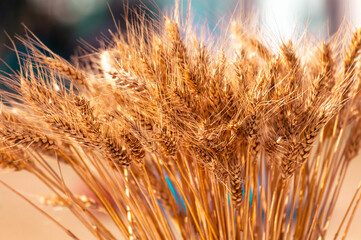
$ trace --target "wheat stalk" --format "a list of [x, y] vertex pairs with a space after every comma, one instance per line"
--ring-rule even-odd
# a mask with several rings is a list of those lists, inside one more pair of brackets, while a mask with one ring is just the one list
[[[229, 239], [324, 239], [349, 164], [358, 155], [360, 135], [360, 67], [359, 60], [361, 41], [359, 28], [353, 35], [343, 60], [339, 43], [325, 42], [320, 44], [312, 57], [308, 58], [298, 45], [291, 42], [281, 43], [279, 50], [269, 47], [259, 35], [248, 33], [245, 26], [233, 20], [230, 30], [232, 38], [220, 37], [218, 42], [198, 39], [188, 23], [182, 24], [177, 17], [165, 17], [159, 21], [128, 23], [126, 38], [117, 32], [107, 46], [75, 60], [73, 65], [56, 55], [27, 30], [28, 38], [18, 38], [27, 47], [27, 53], [17, 52], [22, 67], [18, 73], [2, 76], [2, 81], [17, 93], [2, 92], [3, 101], [0, 119], [0, 164], [2, 168], [30, 172], [52, 191], [53, 195], [42, 198], [42, 204], [68, 208], [97, 239]], [[61, 170], [63, 165], [68, 165], [91, 191], [92, 196], [80, 196], [69, 188]], [[343, 239], [347, 233], [360, 198], [359, 189], [346, 214], [335, 237], [345, 228]], [[76, 240], [75, 233], [41, 210], [50, 219]], [[102, 211], [110, 221], [105, 224], [95, 212]], [[26, 198], [4, 182], [0, 182], [25, 199]], [[315, 46], [305, 44], [306, 51], [310, 52]], [[110, 232], [111, 225], [116, 227], [117, 232]], [[50, 161], [57, 162], [58, 168], [54, 168]], [[350, 214], [350, 220], [345, 226], [346, 218]]]

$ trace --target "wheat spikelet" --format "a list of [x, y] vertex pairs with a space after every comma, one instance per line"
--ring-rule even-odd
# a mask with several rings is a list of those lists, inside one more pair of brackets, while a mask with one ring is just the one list
[[327, 95], [325, 94], [329, 94], [335, 82], [334, 81], [334, 62], [331, 50], [328, 43], [323, 43], [320, 52], [321, 58], [320, 56], [321, 64], [321, 70], [320, 74], [316, 77], [313, 83], [313, 87], [311, 88], [312, 92], [310, 94], [311, 97], [310, 104], [316, 103], [319, 99], [321, 97]]
[[14, 150], [14, 149], [8, 150], [9, 146], [2, 144], [1, 147], [5, 149], [0, 150], [0, 165], [1, 169], [9, 169], [15, 171], [20, 171], [26, 169], [30, 162], [27, 163], [23, 154], [19, 149]]
[[346, 55], [344, 61], [344, 73], [345, 75], [349, 73], [351, 72], [349, 71], [354, 71], [354, 69], [359, 53], [360, 47], [361, 47], [360, 43], [361, 35], [361, 30], [359, 29], [358, 29], [353, 33], [352, 37], [351, 42], [346, 53]]
[[68, 63], [64, 61], [60, 61], [59, 59], [51, 58], [45, 58], [44, 60], [44, 64], [47, 66], [59, 71], [62, 75], [63, 74], [68, 77], [72, 80], [79, 84], [84, 85], [86, 81], [86, 79], [84, 75], [76, 68]]
[[129, 166], [132, 160], [131, 159], [129, 155], [128, 151], [125, 146], [120, 144], [115, 138], [110, 136], [108, 137], [104, 137], [103, 142], [104, 147], [109, 157], [111, 165], [115, 168], [117, 167], [115, 166], [121, 167], [125, 167]]
[[244, 195], [244, 182], [242, 178], [242, 170], [240, 162], [235, 159], [230, 163], [231, 165], [230, 169], [231, 173], [230, 179], [231, 183], [232, 199], [233, 200], [236, 206], [240, 206], [241, 202], [242, 203]]

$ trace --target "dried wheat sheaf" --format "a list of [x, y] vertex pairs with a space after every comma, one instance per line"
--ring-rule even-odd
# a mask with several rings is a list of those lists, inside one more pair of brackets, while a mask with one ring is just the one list
[[[260, 34], [254, 34], [235, 20], [222, 37], [199, 38], [189, 23], [182, 24], [177, 17], [163, 17], [159, 21], [145, 21], [129, 24], [125, 33], [113, 33], [100, 50], [86, 50], [70, 63], [55, 54], [27, 30], [27, 38], [18, 38], [27, 48], [26, 54], [16, 51], [21, 65], [19, 72], [0, 77], [12, 92], [1, 91], [3, 102], [0, 115], [1, 167], [18, 171], [28, 171], [43, 182], [53, 192], [53, 196], [42, 198], [42, 204], [68, 208], [97, 239], [261, 239], [313, 239], [324, 238], [350, 162], [357, 155], [361, 138], [360, 89], [360, 67], [361, 29], [356, 30], [349, 41], [341, 34], [317, 45], [305, 41], [281, 43], [278, 48], [270, 47]], [[60, 171], [65, 164], [76, 173], [91, 192], [91, 196], [84, 196], [71, 191]], [[345, 237], [361, 196], [358, 189], [335, 236]], [[73, 238], [78, 239], [72, 230], [33, 204]], [[1, 183], [25, 199], [27, 198], [1, 180]], [[110, 225], [115, 226], [118, 231], [110, 231]], [[97, 211], [106, 213], [98, 216]]]

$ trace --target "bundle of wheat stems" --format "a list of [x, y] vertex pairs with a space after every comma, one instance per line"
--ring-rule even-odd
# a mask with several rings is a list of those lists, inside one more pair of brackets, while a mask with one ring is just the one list
[[[18, 171], [26, 171], [41, 180], [54, 194], [43, 198], [43, 204], [67, 207], [97, 239], [312, 239], [325, 238], [347, 168], [358, 152], [361, 136], [360, 92], [361, 88], [360, 69], [361, 29], [356, 30], [349, 41], [342, 41], [335, 37], [319, 44], [284, 42], [278, 48], [270, 47], [260, 36], [249, 31], [239, 22], [233, 21], [221, 37], [201, 38], [187, 21], [181, 21], [176, 11], [171, 17], [163, 16], [156, 21], [143, 19], [134, 23], [128, 22], [127, 31], [112, 33], [99, 50], [85, 46], [82, 54], [75, 58], [72, 65], [43, 45], [28, 29], [26, 37], [18, 39], [28, 48], [25, 53], [15, 50], [21, 63], [20, 71], [0, 77], [11, 91], [1, 90], [2, 102], [0, 120], [1, 167]], [[61, 172], [66, 164], [79, 176], [92, 194], [82, 197], [72, 190]], [[361, 196], [358, 188], [335, 236], [345, 238]], [[76, 240], [76, 235], [66, 226], [6, 183], [0, 182], [29, 202]], [[118, 231], [109, 230], [113, 224]]]

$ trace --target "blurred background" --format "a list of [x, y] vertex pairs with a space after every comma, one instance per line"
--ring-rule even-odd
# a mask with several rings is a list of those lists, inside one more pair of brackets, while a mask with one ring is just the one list
[[[124, 4], [128, 5], [131, 10], [143, 5], [148, 9], [148, 13], [152, 12], [159, 13], [158, 9], [163, 10], [170, 10], [174, 4], [174, 0], [53, 0], [0, 0], [0, 57], [10, 63], [17, 64], [12, 53], [3, 44], [10, 45], [4, 30], [12, 37], [16, 34], [23, 35], [24, 31], [23, 24], [33, 31], [41, 40], [55, 52], [63, 57], [68, 59], [74, 51], [75, 47], [79, 45], [78, 40], [83, 39], [92, 45], [96, 46], [102, 33], [108, 37], [108, 29], [115, 29], [113, 20], [109, 10], [111, 8], [117, 21], [124, 27], [124, 8]], [[361, 23], [361, 15], [357, 13], [361, 10], [361, 1], [357, 0], [221, 0], [192, 0], [192, 11], [196, 23], [207, 23], [210, 29], [214, 28], [221, 19], [239, 11], [246, 17], [254, 18], [255, 13], [259, 13], [257, 19], [270, 31], [272, 35], [290, 38], [302, 32], [306, 27], [316, 36], [321, 39], [333, 34], [338, 28], [343, 19], [352, 25], [357, 25]], [[184, 9], [189, 0], [183, 0]], [[4, 66], [0, 66], [3, 71]]]
[[[2, 46], [8, 42], [4, 30], [11, 36], [24, 34], [23, 23], [30, 29], [48, 46], [55, 52], [67, 59], [73, 53], [75, 46], [79, 45], [78, 40], [83, 39], [92, 44], [96, 45], [101, 32], [107, 35], [108, 29], [114, 29], [113, 20], [109, 10], [108, 5], [112, 10], [117, 21], [125, 23], [122, 17], [125, 2], [132, 10], [142, 5], [149, 9], [148, 13], [152, 11], [157, 13], [158, 9], [167, 10], [171, 9], [174, 4], [174, 0], [67, 0], [0, 0], [0, 57], [8, 62], [10, 57], [8, 49]], [[311, 32], [322, 38], [335, 32], [344, 17], [349, 22], [356, 25], [361, 23], [361, 15], [357, 13], [361, 8], [361, 1], [357, 0], [229, 0], [192, 0], [192, 7], [193, 15], [196, 22], [207, 22], [212, 30], [222, 17], [228, 16], [236, 11], [241, 11], [247, 18], [249, 14], [258, 13], [260, 22], [266, 25], [269, 30], [274, 34], [282, 33], [283, 37], [290, 37], [296, 32], [302, 32], [306, 25]], [[189, 0], [184, 0], [184, 7]]]
[[[109, 7], [113, 12], [115, 20], [124, 28], [124, 3], [128, 5], [130, 9], [136, 9], [142, 6], [146, 6], [148, 14], [152, 12], [157, 14], [159, 10], [171, 10], [174, 5], [174, 0], [145, 0], [141, 1], [133, 0], [77, 0], [0, 0], [0, 57], [13, 68], [17, 69], [17, 61], [14, 53], [7, 46], [12, 46], [5, 32], [12, 37], [16, 34], [24, 36], [24, 24], [42, 41], [52, 50], [64, 58], [69, 59], [82, 39], [94, 46], [99, 46], [98, 40], [104, 35], [109, 36], [108, 29], [115, 31], [114, 22]], [[217, 26], [219, 20], [232, 14], [242, 14], [246, 17], [254, 18], [251, 14], [258, 13], [257, 18], [261, 24], [265, 25], [271, 36], [281, 36], [285, 39], [300, 35], [306, 27], [310, 33], [320, 39], [324, 39], [336, 32], [343, 20], [352, 28], [361, 25], [361, 0], [221, 0], [192, 0], [192, 12], [195, 23], [202, 23], [207, 22], [211, 30]], [[18, 240], [23, 239], [49, 239], [50, 234], [52, 239], [68, 239], [65, 234], [29, 205], [2, 186], [0, 186], [0, 239]], [[341, 193], [342, 197], [335, 211], [335, 220], [330, 223], [329, 238], [333, 235], [361, 178], [361, 158], [353, 161], [349, 169], [349, 173]], [[5, 180], [34, 200], [46, 190], [40, 183], [32, 182], [27, 174], [22, 173], [12, 174], [0, 173], [0, 179]], [[360, 223], [361, 219], [361, 209], [359, 209], [347, 239], [360, 239], [361, 233]], [[65, 220], [71, 225], [76, 224], [76, 220], [62, 210], [54, 213], [58, 220]], [[78, 233], [86, 239], [91, 239], [84, 229], [80, 229]], [[0, 70], [9, 72], [4, 64], [0, 63]], [[187, 0], [183, 0], [183, 5], [187, 6]], [[17, 45], [18, 49], [22, 49], [21, 45]], [[24, 178], [29, 180], [24, 184]]]

